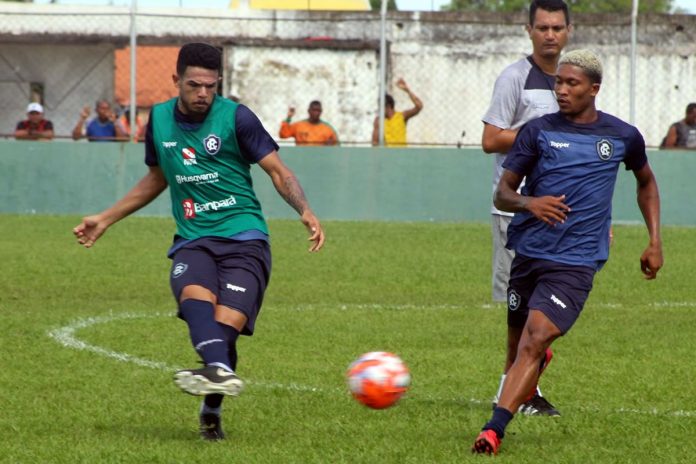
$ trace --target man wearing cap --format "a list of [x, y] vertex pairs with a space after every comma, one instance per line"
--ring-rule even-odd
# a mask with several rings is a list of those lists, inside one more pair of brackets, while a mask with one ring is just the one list
[[44, 111], [43, 107], [40, 103], [32, 102], [27, 106], [27, 119], [17, 123], [14, 135], [17, 140], [52, 140], [54, 136], [53, 123], [43, 118]]

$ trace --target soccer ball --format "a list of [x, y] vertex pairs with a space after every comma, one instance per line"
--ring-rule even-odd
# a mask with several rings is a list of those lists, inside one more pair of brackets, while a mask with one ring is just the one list
[[370, 352], [362, 355], [350, 365], [346, 374], [350, 392], [357, 401], [366, 406], [375, 409], [382, 409], [387, 408], [395, 404], [407, 390], [410, 384], [410, 373], [407, 367], [399, 357], [392, 353], [386, 352]]

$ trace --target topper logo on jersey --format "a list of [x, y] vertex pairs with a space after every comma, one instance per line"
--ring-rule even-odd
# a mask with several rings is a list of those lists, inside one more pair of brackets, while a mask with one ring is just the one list
[[183, 161], [184, 165], [195, 165], [197, 164], [195, 151], [193, 148], [187, 147], [189, 148], [184, 148], [182, 149], [182, 153]]
[[553, 148], [568, 148], [570, 147], [570, 143], [564, 142], [560, 142], [550, 141], [550, 146]]
[[211, 134], [205, 138], [203, 142], [205, 149], [208, 154], [212, 156], [216, 155], [219, 151], [221, 147], [221, 140], [217, 135]]
[[606, 139], [602, 139], [596, 143], [596, 147], [597, 153], [600, 159], [604, 161], [609, 160], [612, 156], [614, 151], [614, 147], [612, 142]]

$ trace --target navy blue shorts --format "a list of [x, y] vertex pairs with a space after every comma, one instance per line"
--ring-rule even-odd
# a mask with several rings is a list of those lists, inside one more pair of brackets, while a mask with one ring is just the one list
[[247, 318], [247, 322], [241, 333], [247, 335], [253, 335], [256, 319], [261, 307], [265, 291], [270, 278], [271, 266], [270, 244], [263, 240], [237, 241], [223, 238], [211, 237], [204, 237], [188, 244], [176, 251], [172, 258], [172, 267], [170, 275], [170, 286], [178, 304], [183, 288], [190, 285], [199, 285], [209, 290], [217, 296], [217, 303], [241, 311]]
[[541, 259], [527, 257], [518, 254], [513, 260], [508, 289], [508, 326], [519, 328], [523, 327], [526, 322], [530, 309], [540, 310], [558, 327], [563, 335], [569, 330], [578, 318], [592, 288], [595, 271], [592, 267], [569, 265]]

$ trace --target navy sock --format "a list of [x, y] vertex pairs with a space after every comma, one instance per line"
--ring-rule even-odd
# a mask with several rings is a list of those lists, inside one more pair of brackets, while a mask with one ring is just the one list
[[493, 414], [491, 420], [484, 426], [482, 430], [494, 430], [499, 438], [502, 439], [504, 436], [504, 432], [506, 428], [509, 423], [513, 418], [513, 414], [509, 411], [501, 407], [497, 407], [493, 410]]
[[240, 333], [236, 328], [224, 324], [220, 324], [225, 332], [227, 337], [228, 354], [230, 359], [230, 365], [233, 370], [236, 370], [237, 362], [238, 358], [236, 346], [236, 343]]
[[[230, 361], [229, 366], [234, 370], [236, 370], [237, 358], [236, 341], [239, 336], [239, 331], [233, 327], [225, 324], [218, 323], [218, 324], [224, 332], [227, 340], [228, 353]], [[205, 395], [204, 404], [208, 409], [206, 410], [214, 410], [220, 408], [224, 398], [224, 395], [216, 394]]]
[[179, 312], [182, 319], [188, 324], [190, 336], [193, 345], [205, 364], [208, 365], [215, 363], [229, 366], [230, 362], [228, 354], [228, 347], [225, 332], [215, 320], [213, 304], [209, 302], [200, 300], [189, 299], [184, 301], [180, 305]]

